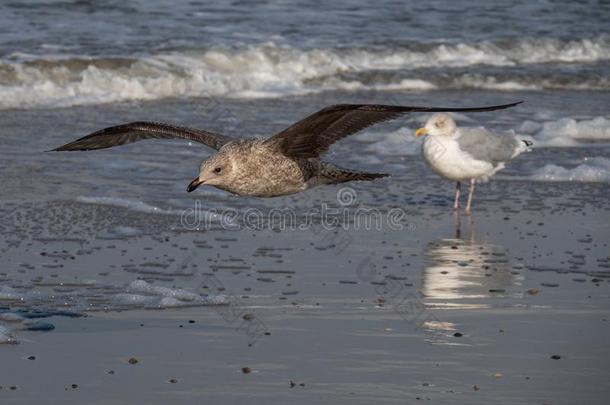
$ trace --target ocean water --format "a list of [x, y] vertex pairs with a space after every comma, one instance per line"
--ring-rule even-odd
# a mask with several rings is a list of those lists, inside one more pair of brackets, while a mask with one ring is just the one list
[[[212, 2], [178, 1], [169, 6], [163, 1], [108, 2], [68, 1], [17, 1], [0, 3], [0, 120], [3, 142], [2, 157], [9, 167], [2, 172], [9, 187], [16, 179], [14, 159], [53, 165], [49, 175], [72, 175], [72, 167], [97, 179], [95, 187], [116, 190], [116, 183], [126, 172], [162, 183], [192, 178], [198, 155], [206, 156], [207, 150], [190, 145], [173, 148], [173, 141], [161, 146], [139, 145], [83, 156], [68, 155], [42, 156], [38, 153], [108, 125], [135, 119], [157, 119], [210, 128], [236, 136], [267, 136], [325, 105], [344, 102], [428, 105], [470, 105], [525, 100], [524, 104], [507, 112], [457, 117], [462, 125], [485, 126], [531, 138], [537, 148], [559, 148], [575, 155], [531, 166], [510, 178], [527, 178], [538, 181], [583, 181], [606, 182], [610, 173], [604, 162], [610, 137], [610, 30], [607, 23], [610, 7], [606, 2], [537, 1], [507, 1], [490, 3], [482, 1], [383, 2], [379, 5], [363, 1], [313, 2]], [[393, 156], [417, 156], [421, 141], [412, 138], [411, 131], [426, 118], [423, 114], [374, 128], [337, 145], [339, 155], [349, 156], [354, 147], [368, 152], [354, 158], [362, 167], [375, 166]], [[156, 190], [154, 202], [144, 190], [132, 204], [180, 203], [182, 197], [174, 198], [179, 188]], [[395, 176], [408, 161], [393, 159]], [[106, 197], [80, 189], [82, 198]], [[15, 198], [26, 190], [16, 190], [7, 195]], [[93, 158], [110, 152], [111, 160]], [[159, 155], [165, 146], [173, 153]], [[222, 201], [223, 193], [210, 192]]]
[[58, 107], [135, 100], [156, 100], [174, 97], [224, 97], [254, 99], [300, 95], [333, 90], [343, 91], [364, 90], [391, 91], [484, 89], [508, 91], [521, 90], [572, 90], [609, 91], [608, 64], [610, 57], [610, 38], [607, 25], [610, 9], [608, 3], [595, 1], [504, 1], [491, 4], [485, 1], [431, 1], [424, 4], [391, 1], [374, 4], [365, 1], [311, 2], [212, 2], [178, 1], [169, 6], [164, 1], [129, 2], [109, 1], [102, 3], [83, 1], [27, 1], [1, 2], [0, 14], [0, 108]]

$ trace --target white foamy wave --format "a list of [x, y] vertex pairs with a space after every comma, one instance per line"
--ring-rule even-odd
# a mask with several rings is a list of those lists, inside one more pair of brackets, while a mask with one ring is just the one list
[[594, 157], [592, 158], [585, 158], [583, 162], [572, 168], [568, 168], [552, 164], [549, 164], [535, 171], [530, 178], [534, 180], [543, 181], [574, 182], [610, 182], [610, 159], [602, 157]]
[[530, 82], [519, 82], [520, 79], [510, 80], [500, 80], [492, 76], [486, 76], [465, 74], [452, 80], [447, 87], [456, 88], [467, 88], [493, 90], [509, 91], [530, 90], [539, 90], [550, 86], [540, 82], [536, 83]]
[[23, 299], [24, 295], [13, 288], [8, 286], [0, 286], [0, 300], [6, 300]]
[[610, 59], [610, 38], [603, 36], [596, 39], [586, 39], [568, 42], [550, 39], [464, 44], [421, 45], [413, 48], [381, 49], [318, 49], [304, 50], [270, 43], [240, 48], [227, 48], [219, 47], [206, 50], [188, 50], [131, 58], [62, 58], [34, 59], [12, 54], [9, 60], [0, 61], [0, 108], [16, 108], [44, 106], [65, 106], [131, 100], [150, 100], [171, 97], [205, 97], [220, 96], [246, 98], [272, 97], [317, 92], [325, 90], [394, 89], [432, 90], [439, 88], [475, 88], [509, 90], [552, 88], [592, 89], [609, 87], [607, 80], [578, 77], [568, 80], [529, 80], [525, 78], [461, 75], [447, 81], [414, 77], [399, 77], [397, 83], [374, 83], [375, 78], [366, 80], [348, 79], [342, 76], [372, 71], [406, 71], [438, 67], [460, 68], [478, 65], [497, 66], [517, 66], [542, 63], [594, 63]]
[[[132, 211], [150, 214], [180, 216], [184, 226], [190, 224], [190, 221], [198, 221], [195, 223], [214, 223], [227, 220], [223, 215], [213, 211], [203, 209], [195, 203], [196, 211], [189, 207], [185, 209], [173, 208], [164, 209], [145, 203], [145, 202], [113, 197], [92, 197], [80, 196], [76, 198], [77, 202], [100, 205], [104, 205], [122, 208]], [[98, 238], [105, 239], [120, 239], [130, 237], [138, 236], [142, 234], [141, 230], [128, 227], [120, 226], [109, 230], [105, 230], [98, 235]]]
[[4, 344], [17, 343], [17, 342], [13, 335], [11, 330], [7, 327], [0, 324], [0, 344]]
[[442, 64], [449, 63], [467, 66], [474, 64], [486, 64], [500, 66], [540, 63], [556, 62], [573, 63], [594, 62], [610, 58], [610, 50], [608, 38], [600, 38], [596, 40], [585, 39], [565, 42], [552, 39], [526, 40], [515, 43], [504, 43], [484, 42], [476, 45], [460, 44], [450, 46], [442, 45], [437, 48], [433, 54]]
[[173, 210], [165, 210], [145, 203], [140, 201], [134, 201], [122, 198], [106, 197], [89, 197], [81, 196], [76, 198], [76, 201], [89, 204], [94, 204], [114, 206], [128, 209], [134, 211], [149, 213], [168, 215], [181, 215], [183, 211]]
[[228, 303], [228, 298], [222, 295], [212, 296], [206, 295], [202, 295], [181, 289], [175, 289], [159, 286], [155, 286], [143, 280], [136, 280], [129, 285], [126, 293], [121, 293], [114, 296], [113, 301], [115, 305], [126, 306], [142, 306], [154, 308], [172, 308], [188, 306], [215, 305], [223, 305]]
[[[438, 89], [438, 86], [431, 82], [425, 80], [419, 79], [404, 79], [399, 82], [394, 84], [380, 85], [373, 86], [378, 90], [433, 90]], [[366, 88], [366, 86], [360, 83], [362, 88]]]
[[[444, 89], [474, 89], [508, 91], [559, 90], [605, 90], [610, 89], [610, 80], [604, 77], [600, 77], [583, 79], [576, 77], [572, 79], [567, 78], [548, 79], [535, 76], [515, 77], [511, 79], [489, 75], [468, 73], [442, 78], [434, 78], [434, 82], [421, 79], [404, 79], [397, 83], [385, 84], [377, 84], [373, 83], [365, 84], [357, 81], [343, 82], [335, 80], [330, 88], [352, 90], [356, 89], [393, 90], [411, 90], [420, 91]], [[329, 82], [324, 82], [327, 87]]]
[[11, 323], [20, 323], [22, 322], [26, 319], [19, 314], [8, 312], [4, 313], [0, 313], [0, 322]]
[[132, 227], [124, 226], [117, 226], [108, 230], [104, 230], [97, 235], [97, 239], [106, 239], [110, 240], [115, 239], [123, 239], [140, 236], [144, 233], [140, 230]]
[[597, 117], [592, 119], [578, 120], [571, 118], [564, 118], [556, 120], [540, 122], [532, 121], [524, 121], [518, 131], [532, 135], [535, 141], [535, 146], [562, 147], [569, 147], [578, 146], [589, 141], [599, 142], [602, 141], [610, 141], [610, 120], [605, 117]]

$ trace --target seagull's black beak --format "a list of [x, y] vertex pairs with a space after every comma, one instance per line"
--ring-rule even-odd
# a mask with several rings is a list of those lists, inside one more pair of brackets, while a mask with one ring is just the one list
[[200, 177], [196, 178], [189, 184], [187, 188], [187, 192], [191, 192], [198, 188], [202, 183], [205, 183], [198, 178]]

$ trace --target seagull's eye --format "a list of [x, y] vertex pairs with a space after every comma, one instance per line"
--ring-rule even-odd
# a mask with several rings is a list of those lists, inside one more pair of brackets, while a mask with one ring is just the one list
[[220, 173], [222, 171], [221, 167], [217, 167], [213, 170], [214, 172], [215, 173]]

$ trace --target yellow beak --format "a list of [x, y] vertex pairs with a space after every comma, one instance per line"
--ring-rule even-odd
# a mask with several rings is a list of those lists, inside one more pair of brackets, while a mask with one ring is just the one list
[[427, 133], [427, 129], [423, 127], [416, 130], [415, 135], [418, 137], [426, 134]]

